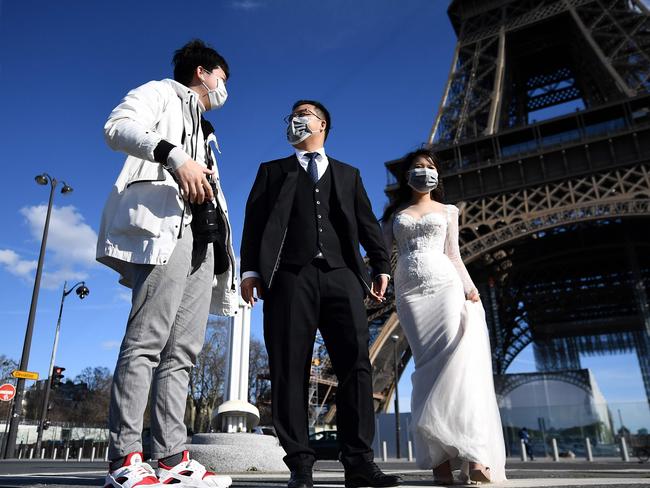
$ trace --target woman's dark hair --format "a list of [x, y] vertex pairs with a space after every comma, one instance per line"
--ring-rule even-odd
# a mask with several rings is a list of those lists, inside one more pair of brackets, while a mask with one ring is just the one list
[[172, 61], [174, 68], [174, 80], [186, 86], [192, 82], [194, 72], [199, 65], [210, 71], [218, 67], [222, 68], [228, 79], [230, 74], [228, 65], [225, 59], [215, 50], [199, 39], [195, 39], [190, 41], [182, 47], [175, 51]]
[[322, 103], [314, 100], [298, 100], [293, 104], [292, 111], [296, 109], [298, 106], [307, 104], [312, 105], [315, 107], [318, 116], [322, 118], [326, 121], [325, 140], [327, 139], [331, 126], [331, 117], [329, 112]]
[[[400, 163], [397, 177], [399, 185], [395, 198], [387, 206], [381, 219], [382, 222], [386, 222], [400, 207], [411, 200], [413, 190], [408, 184], [408, 179], [407, 174], [414, 162], [419, 157], [424, 157], [431, 160], [440, 174], [440, 167], [439, 160], [433, 151], [426, 149], [420, 149], [412, 152], [405, 155]], [[444, 204], [444, 191], [441, 177], [439, 177], [438, 186], [430, 192], [431, 199]]]

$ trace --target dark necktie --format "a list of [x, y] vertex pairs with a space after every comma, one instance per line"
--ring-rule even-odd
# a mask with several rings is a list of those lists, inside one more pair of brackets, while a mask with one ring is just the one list
[[316, 160], [318, 154], [316, 151], [311, 153], [306, 153], [305, 155], [309, 160], [307, 170], [308, 173], [314, 183], [318, 182], [319, 179], [318, 174], [318, 170]]

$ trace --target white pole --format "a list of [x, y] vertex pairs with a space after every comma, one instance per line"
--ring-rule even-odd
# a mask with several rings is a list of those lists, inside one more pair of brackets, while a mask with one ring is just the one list
[[557, 440], [554, 438], [552, 438], [552, 443], [553, 457], [553, 461], [559, 461], [559, 455], [558, 451]]
[[42, 448], [41, 453], [41, 459], [44, 459], [45, 455], [45, 448]]
[[413, 452], [412, 441], [409, 440], [408, 443], [407, 448], [408, 446], [408, 461], [411, 462], [413, 461]]
[[[237, 314], [228, 321], [228, 340], [226, 385], [224, 399], [217, 412], [224, 432], [245, 432], [253, 427], [259, 419], [256, 407], [248, 403], [248, 376], [250, 356], [250, 323], [251, 313], [250, 306], [241, 300]], [[251, 425], [247, 425], [250, 420]]]
[[521, 461], [526, 462], [527, 460], [526, 444], [524, 440], [522, 439], [520, 440], [521, 448]]
[[620, 440], [621, 448], [621, 456], [623, 461], [625, 462], [629, 462], [630, 460], [627, 446], [625, 437], [621, 436]]
[[586, 460], [590, 462], [594, 461], [593, 460], [592, 448], [591, 443], [589, 437], [585, 438]]
[[241, 347], [239, 359], [240, 363], [239, 368], [239, 395], [238, 399], [244, 402], [248, 402], [248, 383], [250, 356], [250, 340], [251, 308], [248, 306], [239, 307], [241, 318], [241, 327], [239, 331], [240, 335], [240, 347]]
[[18, 453], [18, 459], [20, 460], [22, 457], [23, 453], [23, 449], [21, 448]]
[[69, 458], [70, 449], [68, 445], [65, 450], [65, 460], [66, 462], [70, 459]]
[[383, 462], [386, 462], [388, 458], [387, 451], [387, 443], [388, 442], [384, 441], [382, 443], [382, 458]]
[[29, 455], [29, 459], [33, 459], [34, 450], [33, 446], [31, 449], [30, 447]]
[[58, 448], [54, 447], [52, 457], [53, 460], [56, 460], [57, 454], [57, 452]]
[[227, 395], [226, 400], [240, 400], [240, 393], [239, 389], [241, 376], [241, 361], [240, 361], [242, 349], [241, 339], [242, 333], [242, 308], [240, 305], [237, 315], [230, 318], [230, 325], [228, 337], [229, 347], [227, 358], [228, 371], [226, 389]]
[[79, 449], [78, 457], [77, 461], [80, 462], [82, 458], [83, 451], [83, 447], [82, 445]]
[[108, 461], [108, 454], [109, 450], [108, 446], [105, 448], [104, 461]]
[[93, 462], [95, 458], [96, 447], [93, 444], [91, 452], [91, 456], [90, 461]]

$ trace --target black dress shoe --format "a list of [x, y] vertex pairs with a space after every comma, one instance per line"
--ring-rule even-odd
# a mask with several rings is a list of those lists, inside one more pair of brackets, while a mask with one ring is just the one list
[[288, 483], [288, 488], [313, 488], [313, 483], [312, 470], [310, 469], [304, 468], [302, 469], [292, 470], [290, 479]]
[[373, 461], [369, 461], [358, 466], [345, 468], [345, 488], [352, 488], [368, 487], [375, 488], [382, 488], [398, 486], [402, 481], [401, 476], [392, 475], [388, 475], [382, 472], [378, 466]]

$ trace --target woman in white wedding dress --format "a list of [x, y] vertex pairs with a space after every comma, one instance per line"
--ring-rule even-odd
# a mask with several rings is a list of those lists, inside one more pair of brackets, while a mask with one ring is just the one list
[[388, 250], [397, 244], [397, 262], [394, 280], [397, 315], [410, 345], [415, 363], [411, 404], [413, 436], [418, 467], [433, 470], [435, 484], [453, 484], [452, 469], [461, 467], [461, 481], [494, 482], [505, 480], [505, 448], [492, 377], [491, 352], [484, 310], [477, 290], [460, 257], [458, 239], [458, 210], [456, 206], [442, 204], [442, 188], [438, 181], [438, 170], [433, 153], [423, 149], [405, 155], [398, 197], [387, 207], [382, 220]]

